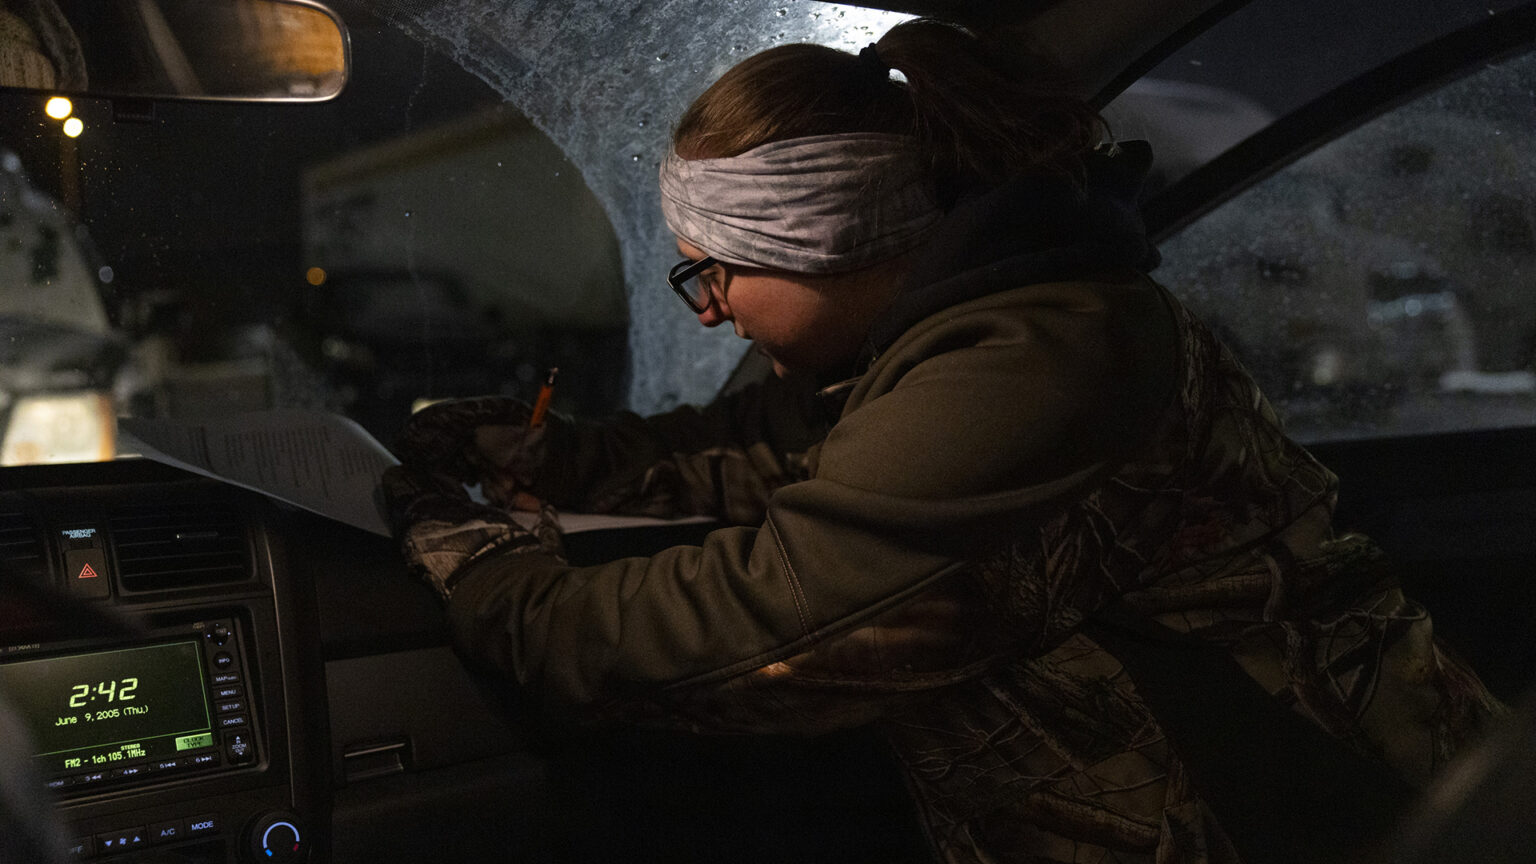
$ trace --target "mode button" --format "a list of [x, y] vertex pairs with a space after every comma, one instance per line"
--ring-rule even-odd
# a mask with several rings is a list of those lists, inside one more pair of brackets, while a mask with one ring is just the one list
[[220, 829], [219, 817], [214, 813], [186, 819], [186, 836], [190, 838], [219, 833]]

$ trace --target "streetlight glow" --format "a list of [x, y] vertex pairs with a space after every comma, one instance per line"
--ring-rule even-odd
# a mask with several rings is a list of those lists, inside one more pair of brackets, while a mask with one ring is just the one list
[[49, 99], [45, 105], [45, 112], [50, 118], [61, 120], [70, 116], [72, 112], [72, 104], [70, 100], [63, 97], [56, 96]]
[[83, 132], [83, 122], [77, 117], [70, 117], [63, 123], [63, 130], [64, 134], [72, 138], [77, 137]]

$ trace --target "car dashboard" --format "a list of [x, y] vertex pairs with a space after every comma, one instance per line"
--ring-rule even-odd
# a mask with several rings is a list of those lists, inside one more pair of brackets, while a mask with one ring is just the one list
[[[138, 459], [0, 470], [0, 692], [33, 728], [33, 779], [52, 799], [56, 825], [73, 859], [192, 864], [263, 861], [588, 860], [781, 860], [876, 853], [885, 861], [926, 860], [920, 830], [884, 744], [858, 729], [814, 739], [710, 738], [646, 729], [581, 730], [526, 703], [515, 688], [466, 666], [452, 648], [439, 599], [408, 573], [393, 541], [153, 461]], [[567, 556], [578, 565], [697, 541], [712, 525], [689, 524], [643, 530], [596, 531], [566, 537]]]
[[[140, 460], [8, 470], [0, 499], [0, 566], [11, 598], [0, 644], [0, 681], [16, 712], [34, 729], [32, 766], [55, 800], [68, 848], [75, 858], [189, 862], [324, 860], [333, 841], [333, 825], [352, 832], [352, 847], [365, 846], [377, 823], [397, 818], [374, 788], [353, 796], [354, 784], [452, 765], [477, 764], [500, 786], [537, 783], [538, 771], [527, 756], [511, 767], [502, 758], [515, 750], [506, 712], [492, 711], [447, 645], [440, 611], [429, 591], [408, 579], [390, 541], [274, 505], [260, 496]], [[460, 795], [474, 777], [443, 778]]]

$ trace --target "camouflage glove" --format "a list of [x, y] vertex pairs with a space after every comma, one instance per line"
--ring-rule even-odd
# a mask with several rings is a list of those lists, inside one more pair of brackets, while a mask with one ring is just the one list
[[517, 523], [509, 512], [471, 501], [458, 480], [399, 465], [386, 470], [382, 482], [395, 536], [411, 569], [446, 601], [469, 565], [489, 555], [541, 552], [564, 557], [553, 508], [543, 507], [532, 531]]
[[504, 397], [480, 397], [437, 403], [414, 414], [407, 423], [395, 448], [402, 462], [480, 486], [482, 495], [493, 504], [514, 509], [537, 510], [540, 503], [527, 492], [546, 456], [545, 427], [528, 428], [531, 409], [522, 401]]

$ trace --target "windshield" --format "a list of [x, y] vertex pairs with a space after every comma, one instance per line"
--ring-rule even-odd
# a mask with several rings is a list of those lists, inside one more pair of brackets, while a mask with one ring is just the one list
[[[144, 117], [105, 100], [77, 99], [66, 111], [81, 129], [71, 137], [38, 93], [0, 92], [0, 286], [0, 463], [16, 464], [113, 458], [113, 416], [199, 418], [274, 407], [317, 408], [345, 413], [388, 442], [413, 407], [429, 400], [490, 393], [531, 398], [550, 367], [561, 369], [555, 409], [595, 415], [628, 406], [644, 411], [711, 397], [745, 347], [729, 333], [707, 331], [676, 301], [662, 278], [678, 256], [655, 206], [655, 172], [672, 119], [695, 93], [659, 83], [684, 66], [704, 86], [706, 55], [723, 65], [779, 41], [817, 41], [855, 49], [906, 16], [832, 4], [792, 17], [773, 8], [706, 31], [720, 51], [675, 44], [640, 57], [558, 51], [528, 28], [517, 48], [544, 65], [516, 81], [504, 51], [475, 55], [423, 33], [398, 10], [332, 4], [346, 21], [352, 41], [353, 75], [339, 99], [308, 105], [159, 103]], [[551, 16], [611, 17], [593, 5], [548, 10]], [[625, 22], [604, 21], [617, 43]], [[645, 89], [616, 84], [648, 79]]]
[[[273, 407], [308, 407], [343, 412], [388, 442], [413, 406], [426, 400], [492, 393], [531, 398], [550, 367], [561, 368], [555, 409], [583, 415], [628, 408], [645, 414], [713, 397], [746, 349], [726, 328], [703, 329], [662, 283], [677, 254], [658, 214], [655, 174], [673, 118], [730, 63], [777, 43], [806, 40], [856, 50], [908, 16], [844, 5], [795, 0], [777, 4], [635, 4], [618, 13], [605, 0], [497, 5], [492, 15], [449, 14], [435, 2], [332, 3], [352, 35], [353, 76], [334, 101], [300, 105], [160, 103], [153, 106], [84, 99], [66, 108], [73, 137], [37, 93], [0, 91], [0, 464], [113, 458], [115, 416], [198, 418]], [[1250, 5], [1156, 67], [1108, 110], [1117, 137], [1151, 137], [1159, 154], [1157, 183], [1170, 181], [1316, 93], [1491, 8], [1420, 0], [1404, 4], [1263, 2]], [[1299, 34], [1309, 15], [1324, 14], [1353, 52]]]

